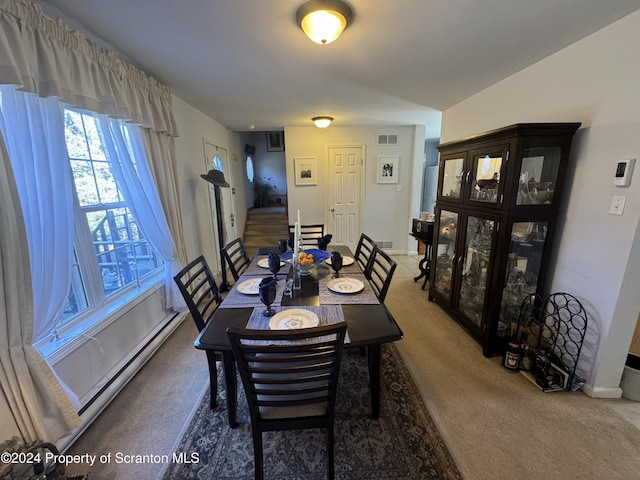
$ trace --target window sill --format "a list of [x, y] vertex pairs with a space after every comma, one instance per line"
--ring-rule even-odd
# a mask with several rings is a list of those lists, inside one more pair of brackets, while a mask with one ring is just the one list
[[83, 320], [71, 326], [59, 330], [59, 338], [53, 341], [50, 335], [33, 345], [51, 364], [56, 364], [88, 340], [94, 337], [133, 308], [163, 287], [164, 271], [150, 277], [141, 283], [139, 287], [123, 295], [116, 300], [93, 312]]

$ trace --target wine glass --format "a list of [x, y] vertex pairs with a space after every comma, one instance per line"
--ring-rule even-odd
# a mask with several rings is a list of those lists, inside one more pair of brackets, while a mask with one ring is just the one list
[[286, 239], [280, 239], [278, 242], [278, 248], [281, 254], [284, 254], [288, 249], [288, 240]]
[[343, 266], [343, 258], [341, 253], [336, 251], [332, 251], [334, 252], [331, 252], [331, 266], [335, 273], [334, 277], [338, 277], [339, 275], [339, 271]]
[[281, 265], [281, 262], [279, 254], [278, 256], [275, 252], [271, 252], [269, 253], [268, 262], [268, 266], [270, 271], [274, 274], [274, 278], [277, 279], [277, 274], [280, 269]]
[[327, 251], [326, 250], [332, 238], [332, 234], [328, 234], [318, 238], [317, 242], [318, 244], [318, 248], [323, 251]]
[[272, 277], [267, 277], [262, 279], [259, 285], [259, 297], [262, 303], [267, 307], [262, 313], [263, 315], [268, 317], [273, 316], [276, 312], [271, 308], [271, 304], [275, 301], [276, 295], [276, 280]]

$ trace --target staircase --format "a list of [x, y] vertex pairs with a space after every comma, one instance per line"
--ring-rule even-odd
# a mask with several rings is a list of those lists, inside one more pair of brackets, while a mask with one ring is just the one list
[[258, 247], [270, 246], [277, 247], [279, 239], [288, 239], [289, 234], [288, 221], [284, 206], [283, 206], [250, 209], [247, 213], [247, 219], [243, 238], [243, 242], [249, 255], [252, 256]]

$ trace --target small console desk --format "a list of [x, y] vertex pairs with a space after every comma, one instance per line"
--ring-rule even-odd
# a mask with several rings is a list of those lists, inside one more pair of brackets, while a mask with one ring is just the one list
[[423, 291], [430, 276], [430, 265], [433, 240], [434, 222], [429, 222], [417, 219], [413, 219], [411, 236], [425, 245], [425, 256], [420, 260], [419, 265], [420, 274], [413, 279], [416, 283], [419, 279], [425, 277], [421, 288]]

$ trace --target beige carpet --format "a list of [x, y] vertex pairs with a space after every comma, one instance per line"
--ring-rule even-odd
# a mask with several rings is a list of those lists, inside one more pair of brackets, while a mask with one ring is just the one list
[[[503, 371], [498, 358], [483, 358], [479, 345], [435, 304], [428, 302], [427, 295], [412, 278], [417, 272], [417, 257], [398, 256], [399, 265], [387, 298], [387, 304], [405, 333], [405, 338], [396, 344], [445, 440], [466, 480], [546, 480], [593, 479], [628, 480], [640, 478], [640, 431], [609, 407], [640, 411], [639, 405], [624, 401], [591, 399], [582, 393], [543, 393], [521, 376]], [[72, 446], [71, 453], [105, 453], [112, 452], [169, 454], [200, 400], [203, 382], [208, 381], [205, 355], [191, 347], [197, 334], [194, 325], [190, 322], [182, 325], [88, 431]], [[93, 466], [90, 479], [156, 479], [163, 466], [111, 465]]]
[[[393, 281], [387, 303], [391, 311], [405, 332], [405, 339], [398, 343], [398, 348], [424, 397], [425, 402], [456, 459], [464, 477], [469, 480], [606, 479], [640, 479], [640, 431], [609, 408], [608, 404], [622, 401], [592, 399], [581, 392], [569, 393], [543, 393], [521, 376], [502, 369], [499, 358], [487, 359], [483, 357], [480, 346], [461, 328], [428, 299], [403, 271]], [[412, 265], [407, 257], [398, 257], [404, 265]]]

